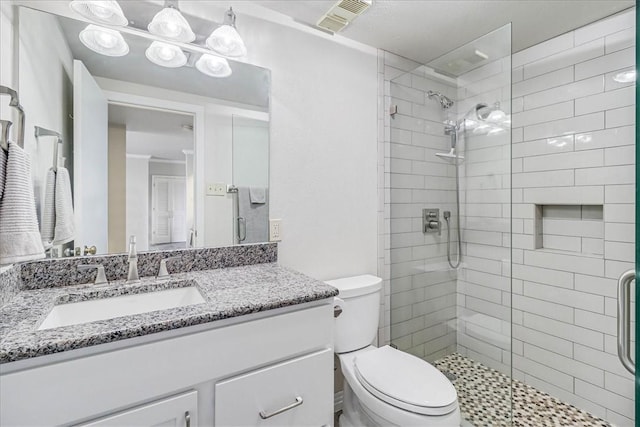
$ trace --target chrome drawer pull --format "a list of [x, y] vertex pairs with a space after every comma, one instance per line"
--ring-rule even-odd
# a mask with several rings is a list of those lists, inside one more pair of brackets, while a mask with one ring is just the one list
[[287, 406], [268, 414], [263, 411], [260, 411], [259, 414], [262, 419], [267, 419], [284, 412], [292, 409], [303, 404], [303, 398], [299, 396], [295, 398], [295, 402]]

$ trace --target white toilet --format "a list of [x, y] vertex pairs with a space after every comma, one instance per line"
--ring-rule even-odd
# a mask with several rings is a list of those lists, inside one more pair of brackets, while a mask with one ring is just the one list
[[335, 301], [343, 311], [335, 320], [335, 352], [339, 357], [345, 381], [344, 389], [343, 412], [340, 418], [340, 427], [384, 426], [459, 426], [461, 421], [456, 391], [451, 382], [437, 369], [423, 360], [388, 346], [377, 348], [372, 345], [378, 329], [380, 302], [381, 279], [370, 274], [333, 280], [325, 282], [341, 291]]

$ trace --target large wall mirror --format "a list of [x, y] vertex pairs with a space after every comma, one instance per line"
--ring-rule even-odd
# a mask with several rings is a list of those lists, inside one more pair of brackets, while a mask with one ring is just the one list
[[[174, 69], [153, 64], [144, 54], [156, 37], [142, 30], [163, 6], [157, 2], [119, 1], [130, 23], [121, 33], [129, 49], [128, 55], [113, 57], [97, 53], [82, 44], [78, 35], [91, 23], [70, 9], [67, 1], [46, 2], [23, 2], [19, 7], [19, 93], [26, 112], [25, 146], [32, 158], [36, 203], [41, 222], [45, 203], [47, 172], [54, 166], [68, 169], [72, 184], [75, 231], [73, 241], [61, 244], [52, 240], [53, 256], [71, 255], [78, 246], [83, 254], [95, 245], [97, 254], [125, 252], [129, 235], [136, 235], [139, 251], [254, 243], [268, 241], [269, 181], [269, 114], [270, 70], [228, 59], [231, 76], [213, 77], [198, 70], [195, 65], [202, 54], [204, 39], [219, 23], [185, 15], [198, 38], [191, 44], [176, 44], [188, 58], [186, 64]], [[35, 126], [61, 133], [63, 141], [54, 159], [55, 138], [34, 136]]]

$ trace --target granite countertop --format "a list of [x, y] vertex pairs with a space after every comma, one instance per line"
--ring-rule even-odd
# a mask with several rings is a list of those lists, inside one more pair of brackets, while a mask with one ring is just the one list
[[[144, 278], [136, 284], [127, 284], [122, 280], [110, 282], [108, 286], [91, 284], [21, 291], [7, 304], [0, 308], [0, 364], [82, 348], [215, 321], [328, 298], [339, 294], [336, 289], [319, 281], [273, 263], [172, 274], [169, 280], [159, 281], [154, 278]], [[197, 286], [207, 303], [199, 304], [44, 330], [37, 329], [54, 305], [85, 300], [174, 288], [185, 286]]]

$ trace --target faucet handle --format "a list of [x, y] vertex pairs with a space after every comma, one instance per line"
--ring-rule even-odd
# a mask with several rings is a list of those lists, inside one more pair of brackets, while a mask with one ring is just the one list
[[171, 262], [176, 260], [181, 259], [181, 256], [173, 256], [171, 257], [165, 258], [160, 261], [160, 265], [157, 277], [158, 278], [168, 277], [169, 275], [168, 271], [166, 266], [167, 262]]
[[108, 283], [106, 276], [104, 267], [100, 264], [82, 264], [77, 266], [78, 271], [85, 271], [93, 268], [97, 269], [97, 273], [96, 278], [94, 282], [96, 284], [101, 284]]

